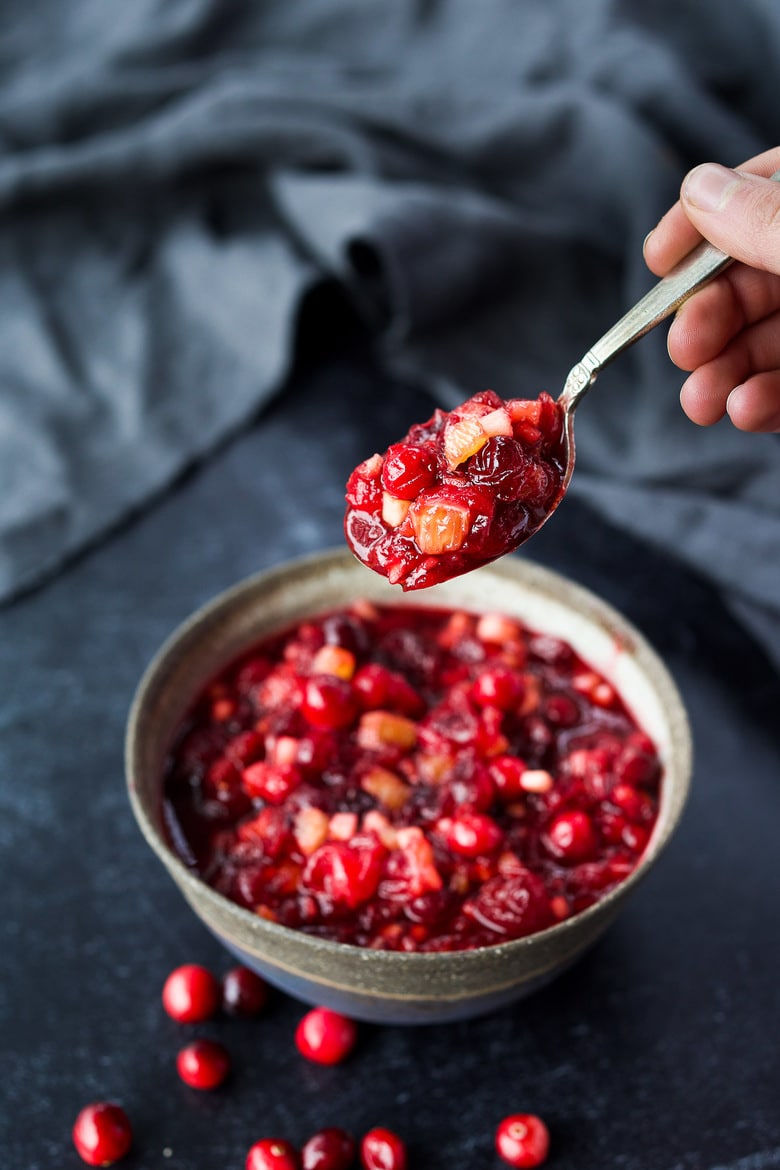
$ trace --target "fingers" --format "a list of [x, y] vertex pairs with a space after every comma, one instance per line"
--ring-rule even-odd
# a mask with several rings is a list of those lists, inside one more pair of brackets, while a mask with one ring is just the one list
[[687, 218], [710, 242], [727, 254], [748, 265], [774, 273], [780, 272], [780, 183], [760, 176], [730, 170], [715, 164], [704, 164], [691, 172], [685, 180], [681, 194], [681, 202]]
[[687, 416], [699, 425], [708, 426], [719, 420], [727, 412], [735, 425], [744, 430], [773, 431], [780, 426], [780, 313], [775, 313], [741, 332], [712, 360], [697, 366], [681, 389], [681, 404]]
[[[743, 328], [759, 321], [780, 309], [780, 281], [763, 272], [743, 266], [735, 266], [684, 304], [677, 314], [668, 334], [668, 348], [671, 359], [682, 369], [691, 370], [714, 359]], [[778, 364], [780, 364], [780, 337], [778, 337]]]
[[650, 270], [657, 276], [664, 276], [700, 242], [701, 236], [685, 214], [679, 201], [662, 217], [657, 226], [647, 236], [643, 245], [644, 259]]
[[733, 424], [739, 429], [754, 432], [780, 432], [780, 369], [755, 375], [745, 383], [735, 388], [727, 398], [726, 409]]
[[[681, 193], [681, 202], [676, 203], [663, 217], [657, 226], [646, 238], [644, 246], [645, 259], [650, 269], [657, 275], [664, 275], [700, 241], [700, 231], [720, 247], [724, 247], [709, 235], [713, 213], [709, 213], [711, 219], [707, 224], [699, 218], [688, 218], [692, 211], [687, 192], [688, 181], [696, 172], [704, 168], [696, 168], [684, 181]], [[739, 168], [739, 175], [768, 177], [780, 168], [780, 146], [750, 159]], [[724, 248], [731, 255], [737, 255], [736, 251]], [[732, 176], [738, 172], [729, 172]], [[697, 211], [697, 217], [703, 214]]]

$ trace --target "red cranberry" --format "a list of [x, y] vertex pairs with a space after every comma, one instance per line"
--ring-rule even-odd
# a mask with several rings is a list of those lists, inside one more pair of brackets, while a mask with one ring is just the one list
[[622, 843], [635, 854], [639, 854], [643, 852], [649, 840], [650, 835], [650, 831], [645, 825], [639, 824], [627, 824], [624, 829], [622, 835]]
[[381, 474], [381, 482], [386, 491], [397, 498], [412, 500], [425, 488], [431, 486], [436, 476], [436, 456], [432, 449], [413, 445], [408, 443], [398, 443], [389, 447], [386, 453]]
[[529, 473], [535, 464], [524, 451], [522, 445], [512, 437], [500, 435], [490, 438], [468, 462], [468, 473], [473, 481], [494, 491], [498, 499], [513, 500], [528, 498], [529, 490]]
[[544, 885], [539, 877], [526, 870], [519, 874], [497, 875], [486, 882], [463, 906], [463, 913], [479, 925], [506, 939], [518, 937], [543, 929], [552, 923], [552, 913]]
[[228, 1052], [221, 1044], [207, 1039], [195, 1040], [179, 1051], [176, 1062], [179, 1075], [184, 1082], [191, 1087], [200, 1090], [213, 1090], [224, 1082], [230, 1070], [230, 1058]]
[[301, 1163], [296, 1149], [286, 1140], [278, 1138], [264, 1138], [257, 1142], [250, 1148], [246, 1159], [245, 1170], [300, 1170]]
[[565, 728], [573, 726], [579, 720], [579, 707], [571, 696], [564, 694], [554, 694], [547, 697], [542, 706], [542, 714], [550, 723], [558, 727]]
[[505, 1118], [498, 1127], [496, 1133], [496, 1148], [501, 1158], [511, 1166], [525, 1170], [529, 1170], [540, 1165], [546, 1160], [549, 1150], [549, 1133], [546, 1125], [538, 1116], [531, 1114], [515, 1114]]
[[302, 1170], [348, 1170], [353, 1164], [356, 1151], [355, 1139], [346, 1131], [337, 1127], [329, 1127], [313, 1135], [304, 1145], [301, 1152]]
[[593, 856], [598, 847], [598, 839], [591, 820], [587, 813], [579, 810], [572, 810], [558, 814], [547, 829], [546, 838], [549, 849], [558, 859], [566, 863], [575, 863], [586, 860]]
[[258, 761], [245, 768], [242, 774], [242, 785], [245, 791], [250, 797], [262, 799], [273, 805], [281, 805], [302, 782], [302, 772], [293, 764], [272, 764], [265, 761]]
[[375, 894], [381, 877], [382, 863], [386, 853], [384, 847], [374, 838], [366, 835], [361, 839], [355, 838], [350, 842], [330, 841], [321, 846], [309, 859], [302, 876], [302, 885], [313, 893], [322, 895], [336, 903], [353, 909], [369, 899]]
[[350, 725], [356, 717], [358, 706], [351, 684], [342, 679], [327, 674], [310, 677], [306, 682], [302, 710], [309, 723], [318, 728], [326, 730], [342, 729]]
[[654, 748], [649, 752], [637, 746], [632, 745], [626, 747], [617, 760], [615, 766], [615, 772], [620, 781], [634, 785], [652, 784], [658, 773], [658, 763]]
[[219, 983], [210, 971], [201, 965], [189, 964], [175, 969], [168, 977], [164, 985], [162, 995], [163, 1006], [172, 1019], [180, 1023], [197, 1023], [211, 1018], [219, 1008], [221, 1000], [221, 989]]
[[516, 800], [523, 796], [525, 791], [521, 780], [528, 767], [525, 761], [516, 756], [508, 755], [497, 756], [490, 764], [490, 773], [498, 796], [501, 801], [508, 803]]
[[451, 820], [446, 836], [447, 844], [451, 851], [464, 857], [476, 857], [494, 852], [502, 843], [504, 834], [499, 825], [490, 817], [483, 813], [463, 810]]
[[236, 767], [241, 768], [261, 758], [264, 753], [265, 747], [264, 737], [257, 730], [249, 730], [240, 733], [231, 739], [225, 747], [225, 754], [228, 760], [233, 763]]
[[522, 697], [524, 685], [518, 674], [508, 668], [499, 665], [484, 669], [477, 675], [472, 687], [472, 697], [481, 706], [496, 706], [502, 711], [509, 711], [515, 708]]
[[132, 1142], [132, 1133], [129, 1121], [123, 1109], [117, 1105], [105, 1102], [98, 1102], [85, 1106], [79, 1113], [73, 1126], [72, 1137], [76, 1150], [84, 1162], [92, 1166], [109, 1166], [123, 1157], [130, 1149]]
[[295, 1043], [300, 1053], [308, 1059], [317, 1063], [328, 1065], [340, 1063], [350, 1054], [357, 1040], [357, 1027], [354, 1021], [330, 1009], [319, 1007], [313, 1009], [304, 1016], [299, 1023], [295, 1035]]
[[239, 966], [228, 971], [223, 978], [222, 987], [222, 1000], [224, 1009], [232, 1015], [247, 1017], [259, 1015], [265, 1008], [268, 1000], [268, 986], [262, 978], [247, 967]]
[[367, 1132], [361, 1141], [360, 1150], [361, 1165], [366, 1170], [406, 1170], [407, 1162], [407, 1156], [405, 1144], [394, 1132], [382, 1127], [376, 1127]]

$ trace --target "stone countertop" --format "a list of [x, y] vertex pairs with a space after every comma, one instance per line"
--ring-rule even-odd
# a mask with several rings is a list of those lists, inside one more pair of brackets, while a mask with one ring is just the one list
[[[253, 1022], [222, 1019], [184, 1030], [164, 1016], [158, 995], [168, 971], [183, 962], [201, 962], [222, 973], [231, 959], [199, 924], [143, 841], [125, 798], [122, 759], [124, 724], [135, 684], [158, 645], [192, 609], [242, 577], [294, 556], [340, 544], [344, 481], [354, 464], [432, 412], [432, 400], [413, 387], [387, 383], [366, 353], [351, 348], [298, 369], [285, 393], [253, 426], [144, 512], [36, 591], [0, 612], [2, 841], [4, 865], [0, 998], [6, 1063], [0, 1113], [3, 1170], [77, 1167], [69, 1131], [81, 1105], [96, 1099], [118, 1100], [129, 1112], [137, 1140], [126, 1170], [242, 1170], [247, 1148], [262, 1136], [280, 1135], [300, 1144], [318, 1128], [338, 1124], [360, 1134], [377, 1123], [394, 1128], [408, 1140], [411, 1170], [484, 1170], [502, 1165], [492, 1149], [495, 1126], [511, 1111], [539, 1112], [552, 1129], [551, 1170], [762, 1170], [780, 1166], [780, 939], [776, 856], [780, 813], [779, 683], [760, 649], [735, 625], [707, 584], [569, 500], [523, 553], [604, 595], [642, 629], [670, 666], [689, 708], [697, 753], [692, 795], [679, 833], [618, 922], [581, 962], [546, 989], [500, 1014], [451, 1026], [361, 1029], [361, 1043], [348, 1063], [331, 1069], [306, 1063], [293, 1047], [293, 1031], [304, 1007], [278, 993], [265, 1016]], [[197, 1094], [178, 1081], [175, 1053], [195, 1033], [220, 1038], [235, 1058], [231, 1081], [214, 1094]]]

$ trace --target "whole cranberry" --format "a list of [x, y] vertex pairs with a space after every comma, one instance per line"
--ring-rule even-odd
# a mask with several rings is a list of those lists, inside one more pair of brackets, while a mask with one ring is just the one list
[[72, 1137], [76, 1150], [84, 1162], [92, 1166], [109, 1166], [124, 1156], [130, 1149], [132, 1142], [132, 1133], [129, 1121], [123, 1109], [114, 1103], [98, 1102], [85, 1106], [79, 1113], [73, 1126]]
[[328, 675], [316, 675], [306, 680], [302, 709], [304, 716], [315, 727], [326, 730], [334, 730], [347, 727], [353, 722], [358, 711], [358, 704], [353, 689], [349, 683], [337, 677]]
[[248, 1152], [245, 1165], [245, 1170], [300, 1170], [301, 1164], [297, 1151], [290, 1143], [283, 1139], [277, 1138], [264, 1138], [254, 1144]]
[[589, 859], [596, 853], [598, 846], [598, 839], [592, 822], [587, 813], [575, 809], [558, 814], [547, 829], [546, 842], [553, 855], [566, 864], [572, 864]]
[[505, 1118], [498, 1126], [495, 1139], [497, 1152], [510, 1166], [527, 1170], [539, 1166], [546, 1160], [549, 1150], [549, 1133], [546, 1125], [538, 1116], [531, 1114], [515, 1114]]
[[510, 755], [500, 755], [491, 761], [489, 770], [498, 798], [503, 802], [510, 803], [524, 796], [525, 790], [521, 781], [528, 768], [526, 762], [519, 757]]
[[332, 1010], [322, 1007], [312, 1009], [299, 1022], [295, 1035], [295, 1043], [300, 1053], [308, 1059], [317, 1063], [329, 1065], [340, 1063], [350, 1054], [357, 1040], [357, 1026], [352, 1020]]
[[252, 970], [243, 966], [236, 966], [224, 975], [222, 983], [222, 1001], [224, 1009], [229, 1013], [236, 1016], [249, 1017], [258, 1015], [265, 1009], [268, 999], [268, 987], [264, 980]]
[[194, 1041], [179, 1051], [176, 1062], [178, 1074], [187, 1085], [198, 1090], [213, 1090], [224, 1082], [230, 1070], [230, 1058], [226, 1049], [219, 1043], [205, 1039]]
[[424, 447], [402, 442], [390, 446], [385, 455], [381, 475], [382, 487], [396, 498], [412, 500], [424, 489], [432, 485], [436, 477], [436, 456], [432, 446]]
[[386, 1128], [376, 1127], [367, 1132], [362, 1139], [360, 1147], [360, 1154], [361, 1164], [364, 1170], [406, 1170], [407, 1162], [407, 1156], [405, 1144], [395, 1133]]
[[522, 679], [516, 672], [502, 665], [495, 665], [482, 670], [475, 679], [472, 686], [472, 695], [475, 702], [481, 706], [494, 706], [505, 712], [516, 708], [523, 694], [524, 686]]
[[502, 843], [504, 834], [499, 825], [488, 815], [463, 809], [451, 821], [446, 836], [447, 844], [451, 851], [459, 855], [471, 858], [494, 852]]
[[209, 970], [202, 966], [194, 964], [187, 964], [175, 969], [167, 978], [162, 991], [162, 1000], [164, 1008], [171, 1018], [180, 1023], [192, 1023], [201, 1022], [210, 1018], [217, 1012], [221, 1001], [221, 989], [217, 980]]
[[353, 1164], [356, 1151], [355, 1139], [346, 1131], [337, 1127], [329, 1127], [313, 1135], [304, 1145], [301, 1152], [302, 1170], [348, 1170]]

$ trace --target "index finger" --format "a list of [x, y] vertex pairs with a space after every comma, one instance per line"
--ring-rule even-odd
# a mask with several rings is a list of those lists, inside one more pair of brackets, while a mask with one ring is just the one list
[[[686, 217], [679, 200], [661, 219], [645, 240], [644, 247], [644, 259], [651, 271], [660, 277], [664, 275], [700, 242], [701, 236]], [[767, 177], [771, 176], [780, 166], [780, 147], [776, 147], [752, 158], [740, 166], [739, 170]]]

